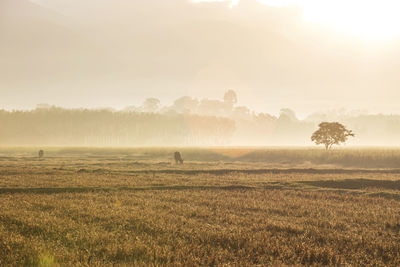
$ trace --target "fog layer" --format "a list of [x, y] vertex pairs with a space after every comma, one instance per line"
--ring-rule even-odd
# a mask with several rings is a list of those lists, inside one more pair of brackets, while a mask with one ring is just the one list
[[220, 98], [227, 89], [234, 89], [241, 97], [241, 102], [253, 110], [279, 115], [280, 107], [290, 107], [298, 112], [302, 118], [316, 110], [345, 108], [350, 109], [368, 109], [374, 113], [400, 113], [397, 100], [400, 96], [398, 89], [400, 56], [397, 49], [399, 42], [395, 40], [381, 43], [369, 43], [303, 22], [300, 10], [292, 7], [276, 8], [263, 5], [257, 1], [245, 0], [229, 9], [230, 2], [214, 3], [196, 3], [184, 0], [109, 1], [103, 0], [42, 0], [35, 3], [24, 0], [1, 0], [0, 8], [0, 108], [11, 109], [30, 109], [43, 102], [65, 107], [106, 107], [121, 108], [131, 105], [139, 105], [147, 96], [153, 96], [168, 104], [183, 95], [200, 98]]

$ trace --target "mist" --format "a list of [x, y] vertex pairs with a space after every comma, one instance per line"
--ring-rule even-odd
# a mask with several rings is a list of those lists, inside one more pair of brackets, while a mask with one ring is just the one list
[[281, 107], [291, 107], [301, 119], [316, 111], [326, 109], [367, 110], [374, 114], [399, 114], [398, 68], [399, 56], [397, 39], [385, 42], [368, 42], [303, 21], [302, 12], [298, 7], [292, 6], [278, 8], [262, 4], [255, 0], [240, 1], [230, 8], [230, 1], [196, 3], [184, 0], [119, 1], [71, 1], [55, 0], [50, 1], [2, 0], [0, 6], [0, 108], [7, 110], [33, 110], [39, 102], [67, 108], [95, 108], [108, 107], [119, 109], [132, 105], [139, 105], [146, 97], [156, 97], [167, 105], [172, 105], [175, 99], [185, 95], [200, 99], [207, 98], [218, 99], [229, 89], [235, 90], [240, 96], [240, 103], [259, 113], [266, 112], [278, 117]]
[[292, 108], [282, 107], [277, 115], [255, 111], [241, 103], [240, 98], [234, 90], [228, 90], [221, 98], [217, 99], [183, 96], [174, 100], [172, 104], [165, 104], [157, 98], [151, 97], [147, 98], [139, 105], [131, 105], [118, 110], [112, 108], [92, 109], [70, 109], [47, 104], [39, 104], [35, 109], [22, 111], [18, 110], [10, 111], [0, 110], [0, 123], [2, 127], [0, 134], [0, 145], [5, 146], [99, 146], [112, 147], [161, 146], [165, 147], [186, 146], [312, 146], [311, 135], [318, 128], [318, 124], [325, 121], [338, 121], [354, 132], [356, 137], [349, 140], [345, 145], [350, 146], [397, 146], [400, 132], [400, 115], [371, 114], [365, 111], [340, 109], [314, 112], [301, 119]]

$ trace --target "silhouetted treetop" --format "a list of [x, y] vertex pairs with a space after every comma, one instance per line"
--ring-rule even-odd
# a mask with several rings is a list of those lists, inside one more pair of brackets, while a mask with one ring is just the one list
[[160, 100], [156, 98], [147, 98], [144, 102], [142, 106], [143, 113], [144, 112], [155, 112], [160, 108], [161, 104]]
[[224, 102], [228, 103], [233, 105], [237, 103], [238, 101], [236, 92], [232, 90], [228, 90], [224, 95]]

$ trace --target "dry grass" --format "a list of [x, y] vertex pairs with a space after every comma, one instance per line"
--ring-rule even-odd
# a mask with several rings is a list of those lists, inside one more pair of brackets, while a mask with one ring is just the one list
[[91, 157], [84, 156], [83, 150], [73, 155], [49, 157], [41, 160], [24, 155], [4, 157], [0, 160], [0, 266], [176, 266], [221, 265], [240, 266], [271, 265], [400, 266], [400, 174], [398, 170], [334, 169], [301, 169], [281, 169], [260, 163], [192, 161], [182, 166], [171, 164], [170, 158], [132, 160], [128, 155], [122, 157], [116, 150]]

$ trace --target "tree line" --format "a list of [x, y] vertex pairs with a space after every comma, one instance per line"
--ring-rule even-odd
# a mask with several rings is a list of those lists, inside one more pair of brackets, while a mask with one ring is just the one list
[[158, 146], [181, 145], [225, 145], [233, 134], [235, 129], [234, 122], [227, 118], [212, 116], [207, 116], [175, 114], [140, 113], [136, 112], [115, 112], [108, 110], [68, 109], [54, 107], [47, 109], [38, 109], [31, 111], [0, 111], [0, 145], [60, 145], [83, 146]]
[[400, 133], [400, 116], [336, 111], [314, 113], [303, 119], [299, 119], [294, 111], [288, 108], [283, 108], [277, 116], [266, 113], [256, 113], [246, 106], [238, 105], [238, 99], [236, 93], [232, 90], [228, 90], [221, 100], [209, 99], [198, 99], [187, 96], [179, 98], [170, 106], [162, 106], [160, 100], [153, 98], [148, 98], [138, 107], [131, 106], [119, 111], [110, 109], [67, 109], [44, 104], [39, 105], [36, 109], [28, 111], [12, 111], [0, 110], [0, 145], [41, 145], [96, 146], [157, 146], [246, 145], [263, 146], [286, 145], [312, 145], [310, 137], [321, 122], [339, 122], [355, 132], [358, 137], [352, 139], [350, 144], [363, 145], [399, 145], [398, 137]]

